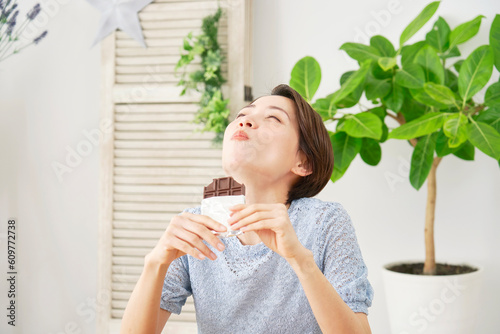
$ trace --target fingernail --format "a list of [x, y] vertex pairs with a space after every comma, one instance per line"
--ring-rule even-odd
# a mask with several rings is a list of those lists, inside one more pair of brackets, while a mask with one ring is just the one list
[[217, 246], [217, 248], [221, 251], [222, 251], [226, 248], [225, 247], [222, 243], [218, 243]]
[[205, 255], [200, 253], [199, 255], [198, 253], [199, 258], [202, 260], [206, 258], [206, 256]]
[[214, 261], [217, 257], [214, 253], [211, 253], [210, 256]]

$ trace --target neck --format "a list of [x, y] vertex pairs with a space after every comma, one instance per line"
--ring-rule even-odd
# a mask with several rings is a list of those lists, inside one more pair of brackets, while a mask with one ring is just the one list
[[[272, 204], [277, 203], [281, 203], [285, 204], [287, 200], [288, 194], [288, 188], [270, 185], [265, 186], [261, 184], [249, 184], [245, 183], [245, 203], [248, 204], [265, 203]], [[289, 205], [286, 206], [289, 207]]]

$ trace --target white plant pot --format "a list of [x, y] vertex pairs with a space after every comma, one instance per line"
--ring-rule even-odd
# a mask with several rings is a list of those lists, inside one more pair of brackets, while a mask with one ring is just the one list
[[[386, 268], [397, 264], [423, 262], [421, 261], [405, 261], [387, 264], [382, 269], [390, 326], [392, 334], [466, 334], [475, 333], [475, 321], [479, 306], [479, 298], [482, 282], [483, 268], [477, 265], [471, 266], [479, 269], [474, 272], [464, 274], [435, 276], [404, 274], [391, 271]], [[469, 265], [462, 263], [458, 265]]]

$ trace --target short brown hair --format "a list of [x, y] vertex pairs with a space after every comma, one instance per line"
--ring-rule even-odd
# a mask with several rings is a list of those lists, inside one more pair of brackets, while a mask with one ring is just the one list
[[292, 100], [296, 106], [297, 112], [296, 116], [299, 128], [299, 148], [307, 157], [308, 166], [312, 171], [312, 173], [299, 179], [288, 192], [288, 196], [286, 204], [290, 204], [295, 199], [306, 197], [312, 197], [319, 193], [326, 185], [330, 179], [333, 171], [334, 161], [333, 150], [330, 137], [321, 117], [299, 93], [289, 86], [285, 84], [280, 84], [271, 91], [271, 95], [283, 96]]

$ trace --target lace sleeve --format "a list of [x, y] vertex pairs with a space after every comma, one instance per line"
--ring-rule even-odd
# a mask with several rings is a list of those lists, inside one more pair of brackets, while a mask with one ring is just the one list
[[322, 216], [322, 233], [318, 236], [319, 240], [320, 254], [322, 254], [322, 269], [325, 276], [334, 287], [346, 304], [355, 312], [362, 312], [368, 314], [368, 307], [371, 306], [374, 293], [373, 289], [367, 278], [368, 271], [364, 262], [362, 256], [351, 220], [345, 209], [338, 203], [331, 203]]
[[175, 259], [169, 267], [166, 275], [164, 281], [160, 303], [160, 307], [172, 313], [180, 314], [182, 307], [185, 303], [187, 298], [192, 294], [189, 276], [189, 273], [183, 262], [183, 257], [188, 255]]
[[[180, 314], [182, 307], [185, 303], [187, 298], [192, 294], [189, 272], [189, 265], [187, 259], [187, 255], [178, 258], [171, 263], [164, 280], [160, 302], [160, 307], [172, 313]], [[189, 208], [182, 211], [183, 212], [194, 212], [194, 208]]]

